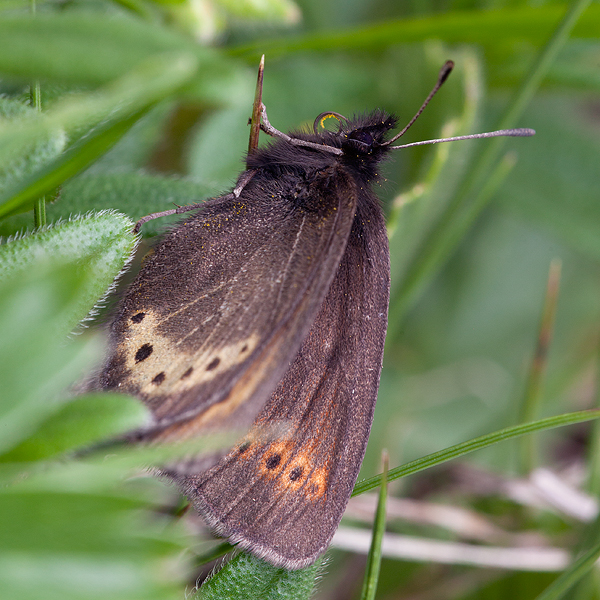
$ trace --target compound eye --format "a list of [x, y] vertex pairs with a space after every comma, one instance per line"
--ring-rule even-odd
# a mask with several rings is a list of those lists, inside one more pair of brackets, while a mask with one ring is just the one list
[[374, 140], [372, 136], [368, 132], [364, 131], [357, 131], [352, 133], [349, 137], [353, 140], [360, 143], [360, 144], [368, 147], [372, 146]]
[[352, 131], [349, 135], [348, 134], [346, 145], [348, 149], [352, 149], [353, 151], [367, 154], [371, 153], [374, 143], [374, 139], [371, 134], [364, 130]]

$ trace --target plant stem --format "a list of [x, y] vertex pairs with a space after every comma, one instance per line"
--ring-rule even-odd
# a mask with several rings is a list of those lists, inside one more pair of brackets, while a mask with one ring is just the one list
[[[34, 224], [35, 228], [39, 228], [45, 226], [47, 221], [46, 216], [46, 207], [45, 196], [41, 196], [35, 201], [34, 208]], [[41, 90], [39, 81], [36, 80], [30, 87], [30, 104], [36, 111], [41, 112], [42, 108], [41, 103]], [[36, 0], [31, 0], [30, 9], [31, 7], [31, 14], [35, 16], [36, 12]]]
[[[542, 391], [542, 382], [547, 367], [548, 353], [552, 338], [557, 305], [561, 270], [561, 259], [553, 259], [550, 265], [545, 298], [539, 329], [537, 345], [533, 359], [530, 366], [522, 402], [520, 423], [525, 423], [533, 420], [541, 413]], [[521, 474], [525, 475], [533, 470], [537, 464], [535, 448], [535, 440], [529, 435], [521, 440]]]

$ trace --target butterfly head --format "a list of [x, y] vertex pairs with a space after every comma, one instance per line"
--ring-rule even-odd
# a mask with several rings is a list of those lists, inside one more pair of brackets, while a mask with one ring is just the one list
[[324, 132], [320, 134], [327, 144], [341, 149], [345, 156], [365, 157], [371, 155], [376, 159], [387, 151], [386, 134], [397, 125], [396, 117], [381, 110], [377, 110], [369, 114], [348, 119], [338, 113], [330, 112], [323, 113], [316, 118], [313, 127], [314, 135], [319, 135], [318, 127], [323, 127], [326, 120], [333, 117], [339, 121], [339, 127], [337, 132]]
[[376, 111], [368, 115], [350, 122], [347, 130], [343, 132], [342, 149], [346, 155], [354, 155], [358, 156], [371, 155], [378, 157], [387, 152], [388, 148], [385, 138], [387, 133], [396, 126], [397, 120], [394, 116], [388, 114], [382, 111]]

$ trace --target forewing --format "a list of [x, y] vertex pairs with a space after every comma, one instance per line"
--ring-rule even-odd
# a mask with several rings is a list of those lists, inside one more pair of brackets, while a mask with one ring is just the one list
[[[328, 545], [338, 525], [358, 475], [369, 435], [378, 388], [387, 320], [389, 292], [389, 256], [383, 216], [376, 199], [368, 197], [360, 203], [348, 245], [334, 280], [315, 320], [296, 357], [255, 422], [255, 426], [245, 440], [209, 471], [195, 475], [171, 474], [216, 531], [274, 563], [289, 568], [299, 568], [311, 564]], [[282, 433], [276, 440], [263, 435], [265, 424], [281, 426]]]
[[[99, 378], [99, 385], [106, 389], [114, 388], [140, 397], [150, 408], [156, 423], [142, 438], [155, 439], [182, 439], [201, 432], [249, 426], [296, 353], [328, 289], [346, 245], [356, 206], [357, 193], [352, 180], [332, 167], [319, 172], [307, 182], [257, 174], [244, 189], [239, 199], [216, 199], [171, 232], [153, 251], [123, 298], [111, 332], [111, 356]], [[299, 193], [311, 199], [310, 203], [296, 201]]]

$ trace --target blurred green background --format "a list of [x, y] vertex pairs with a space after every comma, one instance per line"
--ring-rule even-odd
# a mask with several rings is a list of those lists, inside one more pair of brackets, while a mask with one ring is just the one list
[[[197, 560], [212, 544], [192, 516], [177, 521], [165, 515], [178, 507], [175, 493], [158, 481], [131, 475], [130, 463], [75, 460], [68, 452], [134, 427], [146, 418], [137, 403], [100, 395], [73, 401], [69, 388], [102, 359], [102, 329], [76, 327], [95, 305], [100, 322], [110, 298], [97, 305], [135, 247], [130, 223], [148, 213], [198, 201], [231, 188], [243, 166], [258, 60], [267, 55], [263, 97], [272, 125], [283, 131], [312, 124], [316, 115], [329, 109], [346, 115], [382, 108], [408, 122], [430, 90], [445, 59], [455, 60], [455, 71], [405, 138], [404, 142], [490, 130], [503, 126], [536, 128], [535, 138], [462, 142], [399, 150], [384, 167], [384, 180], [377, 191], [388, 215], [392, 268], [390, 325], [378, 404], [362, 476], [378, 474], [382, 448], [389, 450], [391, 466], [522, 421], [596, 406], [600, 298], [600, 3], [505, 0], [323, 0], [319, 1], [89, 0], [28, 2], [0, 1], [0, 263], [0, 479], [0, 598], [181, 598], [203, 572]], [[392, 494], [465, 507], [513, 535], [533, 533], [537, 543], [573, 550], [584, 546], [585, 521], [537, 504], [530, 508], [503, 492], [500, 483], [547, 466], [568, 484], [597, 496], [596, 433], [590, 424], [556, 430], [527, 440], [501, 444], [472, 455], [461, 468], [453, 463], [392, 484]], [[534, 599], [557, 575], [385, 558], [377, 599]], [[551, 260], [562, 262], [554, 335], [536, 392], [524, 400], [536, 347]], [[365, 556], [333, 550], [316, 597], [337, 599], [359, 597]], [[393, 519], [388, 530], [455, 542], [466, 540], [445, 528]], [[591, 575], [566, 597], [600, 599], [600, 587]], [[145, 241], [165, 228], [168, 218], [144, 226]], [[584, 11], [553, 40], [567, 10]], [[35, 224], [43, 224], [42, 195], [49, 229], [33, 234]], [[272, 597], [308, 597], [305, 590]], [[480, 481], [497, 481], [483, 492]]]

